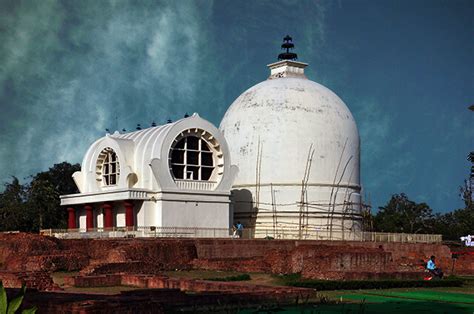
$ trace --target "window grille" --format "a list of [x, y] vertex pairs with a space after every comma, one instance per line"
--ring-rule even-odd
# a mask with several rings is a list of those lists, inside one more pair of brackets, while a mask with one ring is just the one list
[[170, 164], [172, 173], [175, 179], [188, 180], [209, 181], [215, 168], [214, 156], [206, 140], [195, 135], [187, 135], [177, 141], [171, 151]]
[[117, 185], [120, 173], [120, 168], [119, 161], [117, 155], [112, 148], [108, 147], [103, 150], [99, 155], [97, 165], [97, 173], [98, 177], [97, 180], [101, 182], [103, 186]]

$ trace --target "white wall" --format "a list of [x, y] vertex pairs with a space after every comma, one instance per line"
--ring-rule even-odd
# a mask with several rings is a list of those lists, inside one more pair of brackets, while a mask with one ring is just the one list
[[189, 227], [212, 228], [229, 228], [229, 204], [223, 203], [195, 202], [187, 201], [189, 202], [175, 201], [163, 201], [162, 204], [163, 208], [162, 213], [162, 227]]

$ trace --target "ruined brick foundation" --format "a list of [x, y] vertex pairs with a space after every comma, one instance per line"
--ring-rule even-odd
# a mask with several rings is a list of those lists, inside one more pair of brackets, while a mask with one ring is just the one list
[[[436, 255], [438, 264], [449, 274], [452, 266], [451, 252], [448, 246], [440, 244], [379, 243], [371, 242], [339, 241], [251, 240], [229, 239], [99, 239], [65, 240], [30, 234], [0, 234], [0, 279], [10, 282], [10, 286], [15, 286], [23, 280], [31, 287], [36, 287], [43, 290], [53, 290], [57, 288], [51, 281], [46, 280], [51, 272], [60, 271], [80, 271], [81, 275], [100, 275], [120, 273], [129, 274], [158, 275], [165, 270], [186, 270], [193, 269], [238, 271], [243, 272], [262, 272], [274, 274], [287, 274], [300, 273], [303, 278], [322, 279], [419, 279], [423, 277], [423, 263], [432, 255]], [[455, 274], [474, 274], [474, 255], [464, 255], [455, 262]], [[25, 279], [26, 273], [34, 274], [38, 281]], [[18, 280], [12, 280], [16, 275]]]

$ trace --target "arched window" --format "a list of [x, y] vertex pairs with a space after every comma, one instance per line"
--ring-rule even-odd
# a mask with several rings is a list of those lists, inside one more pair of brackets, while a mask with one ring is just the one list
[[204, 138], [193, 134], [191, 135], [187, 135], [178, 140], [172, 148], [170, 159], [170, 165], [172, 173], [175, 179], [186, 180], [209, 181], [215, 168], [214, 156], [209, 145]]
[[118, 181], [120, 173], [120, 168], [118, 158], [115, 152], [111, 147], [107, 147], [100, 153], [98, 158], [97, 165], [97, 181], [101, 182], [103, 186], [107, 186], [116, 185]]

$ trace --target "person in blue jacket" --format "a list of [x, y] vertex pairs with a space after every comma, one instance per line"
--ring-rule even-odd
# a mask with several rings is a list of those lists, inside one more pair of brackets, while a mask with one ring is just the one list
[[243, 224], [240, 223], [240, 221], [238, 221], [236, 226], [237, 230], [237, 236], [240, 238], [242, 238], [243, 232], [243, 228], [244, 230]]
[[433, 275], [440, 278], [440, 279], [443, 278], [443, 273], [441, 269], [436, 266], [435, 260], [435, 256], [431, 256], [427, 263], [426, 267], [429, 272]]

